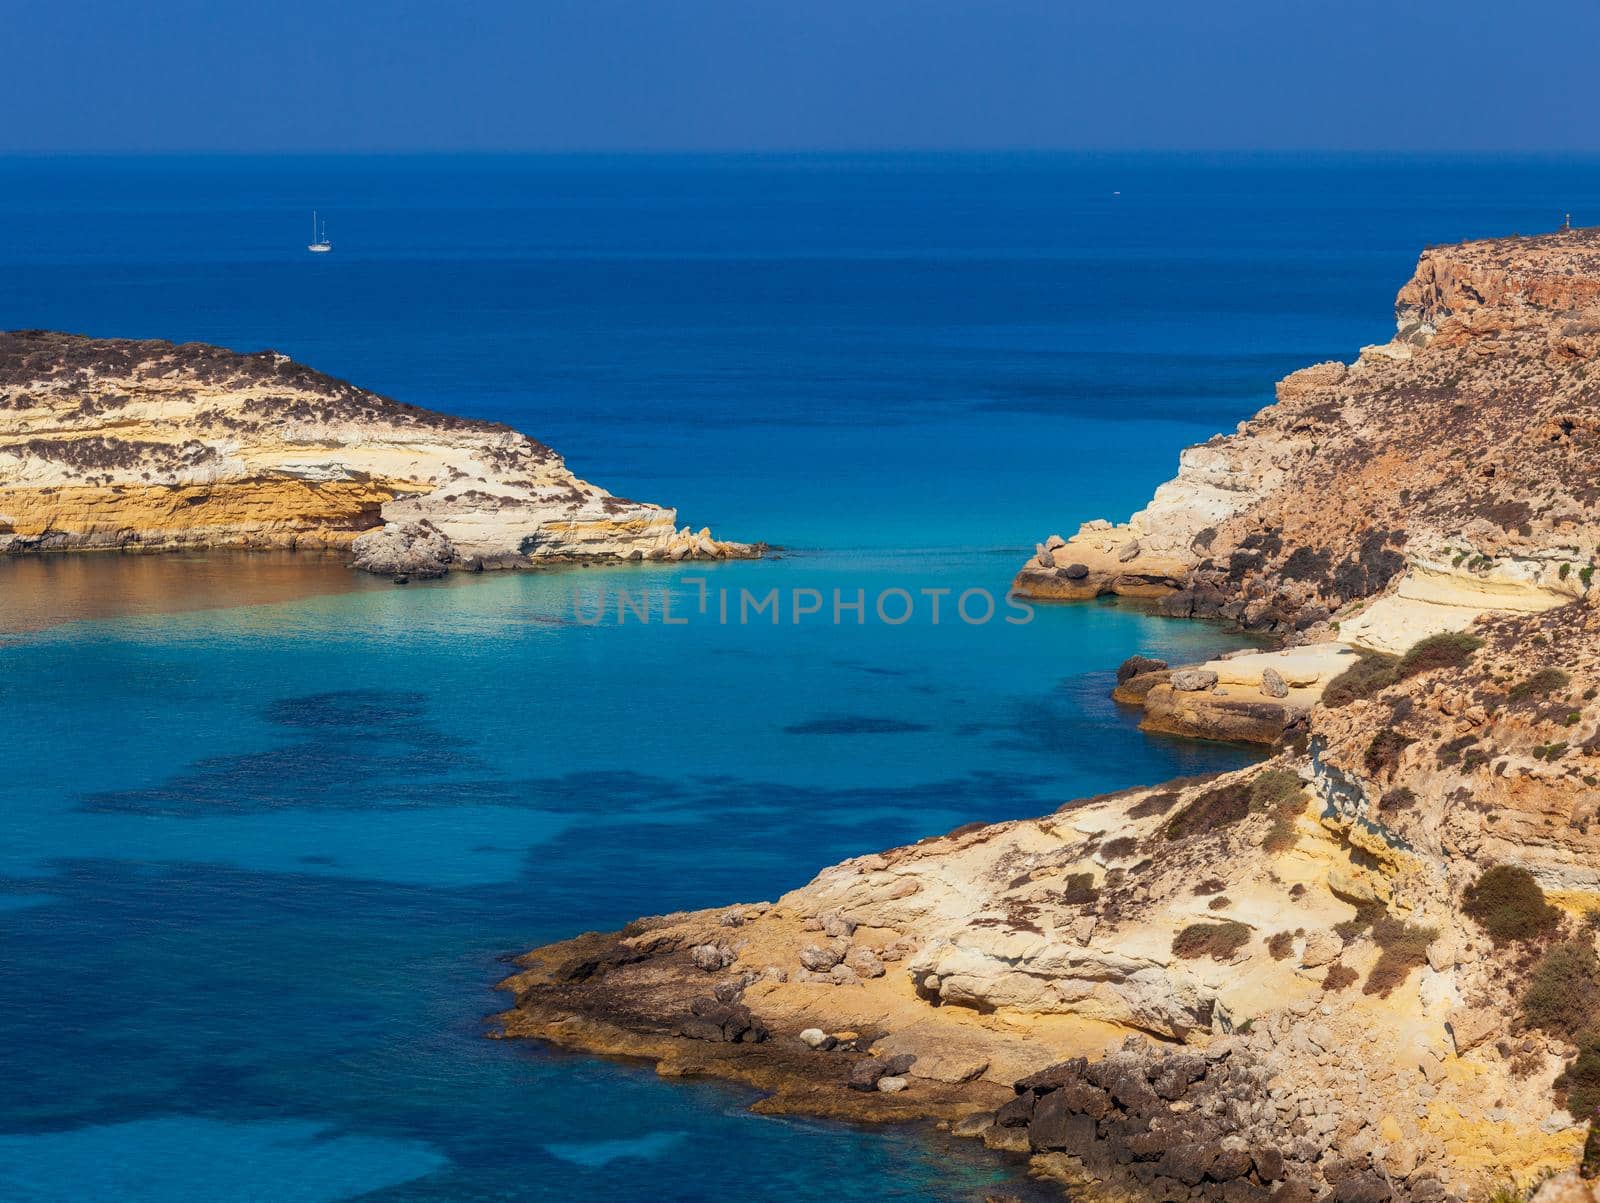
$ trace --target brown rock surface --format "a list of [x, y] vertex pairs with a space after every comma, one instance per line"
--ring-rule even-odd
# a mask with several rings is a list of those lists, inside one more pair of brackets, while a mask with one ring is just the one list
[[[1600, 473], [1600, 230], [1580, 230], [1547, 236], [1477, 242], [1428, 250], [1397, 299], [1398, 337], [1383, 347], [1367, 348], [1353, 365], [1323, 364], [1294, 373], [1278, 385], [1278, 401], [1226, 436], [1184, 451], [1178, 473], [1127, 526], [1090, 522], [1054, 554], [1056, 562], [1082, 561], [1089, 575], [1067, 584], [1033, 561], [1017, 575], [1016, 590], [1037, 599], [1073, 599], [1104, 593], [1169, 593], [1163, 608], [1176, 615], [1222, 616], [1254, 629], [1288, 635], [1401, 586], [1402, 579], [1422, 572], [1424, 600], [1461, 609], [1434, 629], [1461, 627], [1498, 601], [1517, 609], [1547, 608], [1584, 591], [1576, 575], [1596, 561]], [[1123, 564], [1117, 552], [1136, 540], [1140, 557]]]

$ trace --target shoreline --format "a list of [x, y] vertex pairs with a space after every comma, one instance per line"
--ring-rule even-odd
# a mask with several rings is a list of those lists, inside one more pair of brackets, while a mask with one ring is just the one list
[[[774, 902], [654, 917], [534, 950], [501, 986], [515, 997], [501, 1034], [658, 1058], [658, 1074], [731, 1076], [773, 1091], [766, 1105], [876, 1121], [886, 1115], [933, 1114], [991, 1147], [1023, 1153], [1082, 1198], [1187, 1203], [1443, 1203], [1484, 1196], [1511, 1177], [1571, 1167], [1585, 1140], [1588, 1035], [1539, 1004], [1540, 992], [1600, 989], [1593, 914], [1600, 910], [1599, 776], [1585, 758], [1600, 756], [1600, 598], [1589, 440], [1594, 427], [1586, 361], [1600, 355], [1600, 324], [1569, 312], [1600, 295], [1600, 235], [1572, 232], [1428, 250], [1397, 300], [1397, 337], [1345, 363], [1307, 367], [1279, 382], [1275, 405], [1181, 456], [1179, 473], [1125, 524], [1097, 520], [1040, 544], [1013, 582], [1022, 597], [1073, 602], [1118, 593], [1175, 618], [1215, 617], [1279, 643], [1177, 668], [1137, 657], [1119, 669], [1116, 701], [1144, 708], [1142, 729], [1276, 746], [1273, 758], [1234, 773], [1133, 787], [1029, 819], [963, 828], [837, 864]], [[1528, 919], [1513, 929], [1473, 898], [1515, 880]]]

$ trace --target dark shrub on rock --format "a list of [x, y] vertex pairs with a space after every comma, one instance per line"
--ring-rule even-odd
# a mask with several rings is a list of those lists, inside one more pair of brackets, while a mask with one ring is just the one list
[[1369, 774], [1376, 777], [1390, 772], [1397, 766], [1401, 752], [1416, 741], [1392, 728], [1384, 728], [1373, 736], [1364, 753], [1363, 764]]
[[1340, 962], [1334, 962], [1328, 969], [1321, 985], [1325, 991], [1336, 992], [1346, 989], [1358, 979], [1359, 975], [1356, 971]]
[[1499, 865], [1486, 870], [1464, 893], [1463, 910], [1485, 930], [1496, 945], [1532, 940], [1553, 932], [1560, 922], [1560, 912], [1546, 902], [1542, 889], [1529, 871], [1517, 866]]
[[1566, 1108], [1574, 1118], [1594, 1117], [1600, 1109], [1600, 1029], [1591, 1029], [1578, 1041], [1580, 1052], [1554, 1083], [1556, 1090], [1564, 1096]]
[[1556, 668], [1543, 668], [1515, 685], [1508, 691], [1508, 699], [1513, 702], [1543, 697], [1565, 687], [1570, 681], [1568, 674]]
[[1269, 769], [1248, 780], [1233, 781], [1202, 793], [1175, 814], [1163, 828], [1166, 839], [1174, 840], [1238, 823], [1252, 812], [1287, 806], [1293, 802], [1303, 804], [1302, 784], [1297, 774], [1286, 769]]
[[1335, 708], [1370, 697], [1398, 681], [1395, 658], [1381, 654], [1362, 652], [1353, 664], [1329, 683], [1324, 692], [1322, 701], [1325, 706]]
[[1530, 974], [1522, 999], [1522, 1017], [1525, 1024], [1574, 1041], [1586, 1030], [1600, 1023], [1600, 961], [1589, 938], [1561, 942], [1548, 949]]
[[1250, 941], [1251, 929], [1243, 923], [1227, 921], [1216, 923], [1202, 922], [1188, 925], [1175, 935], [1172, 945], [1172, 954], [1184, 959], [1196, 959], [1203, 956], [1209, 956], [1217, 960], [1228, 960]]
[[1202, 793], [1176, 813], [1165, 825], [1164, 832], [1167, 839], [1176, 840], [1234, 824], [1245, 818], [1250, 812], [1252, 793], [1249, 781], [1234, 781]]
[[1461, 632], [1447, 632], [1423, 638], [1407, 650], [1395, 667], [1398, 680], [1438, 669], [1460, 667], [1466, 664], [1474, 652], [1483, 646], [1483, 639]]

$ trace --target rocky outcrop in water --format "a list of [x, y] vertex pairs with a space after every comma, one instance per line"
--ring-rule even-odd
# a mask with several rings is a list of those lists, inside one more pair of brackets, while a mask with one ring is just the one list
[[0, 334], [0, 552], [206, 548], [346, 548], [361, 539], [355, 562], [373, 571], [428, 576], [455, 568], [523, 567], [546, 562], [706, 558], [753, 555], [758, 549], [675, 528], [674, 511], [618, 498], [572, 475], [555, 451], [507, 427], [436, 413], [381, 397], [272, 353], [239, 354], [212, 346], [21, 331]]

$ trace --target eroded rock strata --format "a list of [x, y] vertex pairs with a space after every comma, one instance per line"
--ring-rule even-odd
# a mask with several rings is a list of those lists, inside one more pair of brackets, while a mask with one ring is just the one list
[[[1284, 646], [1178, 668], [1140, 658], [1119, 671], [1118, 694], [1164, 731], [1287, 739], [1270, 761], [1242, 771], [1077, 801], [1041, 818], [973, 827], [834, 866], [777, 901], [659, 917], [541, 949], [521, 961], [502, 1031], [588, 1050], [652, 1057], [665, 1073], [737, 1077], [770, 1092], [760, 1106], [871, 1119], [923, 1117], [1017, 1154], [1082, 1197], [1230, 1203], [1464, 1199], [1578, 1163], [1600, 1174], [1600, 1139], [1586, 1134], [1600, 1094], [1600, 597], [1593, 585], [1600, 409], [1585, 377], [1600, 348], [1588, 333], [1600, 268], [1593, 234], [1431, 250], [1400, 297], [1401, 338], [1350, 367], [1328, 364], [1285, 381], [1278, 404], [1199, 452], [1127, 529], [1099, 523], [1042, 547], [1018, 585], [1056, 596], [1166, 592], [1169, 613], [1210, 613], [1278, 634]], [[1546, 1196], [1590, 1200], [1592, 1188], [1570, 1174], [1546, 1187]]]
[[275, 352], [241, 354], [211, 346], [20, 331], [0, 334], [0, 552], [206, 548], [351, 548], [356, 566], [375, 572], [430, 576], [461, 568], [514, 567], [561, 561], [708, 558], [751, 555], [758, 549], [675, 528], [675, 511], [619, 498], [574, 476], [554, 450], [503, 425], [462, 419], [396, 402], [311, 370]]
[[1599, 541], [1600, 380], [1593, 374], [1600, 351], [1600, 229], [1481, 242], [1428, 250], [1398, 297], [1396, 338], [1363, 351], [1352, 365], [1332, 361], [1297, 371], [1277, 385], [1277, 401], [1228, 434], [1182, 452], [1177, 477], [1158, 488], [1150, 504], [1123, 524], [1089, 521], [1070, 539], [1051, 536], [1018, 575], [1015, 588], [1031, 598], [1072, 600], [1108, 593], [1159, 598], [1166, 613], [1224, 617], [1253, 630], [1322, 639], [1336, 615], [1344, 637], [1397, 653], [1426, 634], [1464, 627], [1487, 609], [1538, 611], [1562, 604], [1583, 593]]

